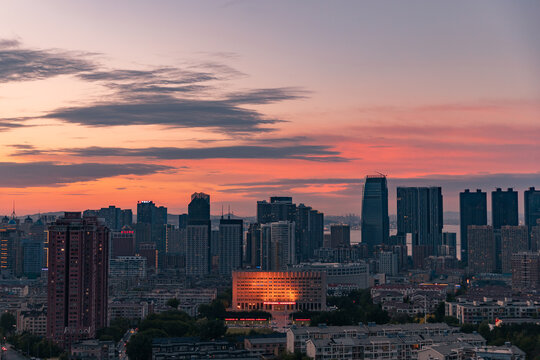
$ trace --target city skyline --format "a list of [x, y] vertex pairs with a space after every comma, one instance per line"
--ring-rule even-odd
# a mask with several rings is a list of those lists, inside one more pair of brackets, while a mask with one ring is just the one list
[[9, 214], [15, 201], [18, 214], [91, 209], [111, 205], [133, 209], [138, 200], [149, 200], [166, 205], [171, 213], [185, 213], [193, 190], [211, 194], [215, 209], [226, 203], [240, 216], [254, 216], [256, 201], [273, 196], [294, 196], [295, 202], [309, 204], [327, 214], [360, 214], [364, 176], [381, 172], [388, 175], [389, 213], [396, 214], [396, 186], [442, 187], [445, 211], [459, 211], [459, 193], [467, 188], [490, 191], [512, 187], [519, 192], [519, 214], [523, 212], [523, 191], [532, 186], [540, 187], [539, 117], [540, 113], [540, 47], [534, 37], [540, 30], [540, 5], [533, 1], [509, 3], [503, 1], [455, 2], [435, 5], [427, 1], [413, 1], [406, 4], [342, 2], [338, 5], [319, 2], [310, 3], [221, 1], [189, 3], [162, 2], [158, 5], [141, 2], [74, 4], [63, 0], [36, 4], [23, 1], [6, 1], [0, 19], [0, 136], [2, 144], [0, 171], [9, 175], [0, 179], [0, 214]]

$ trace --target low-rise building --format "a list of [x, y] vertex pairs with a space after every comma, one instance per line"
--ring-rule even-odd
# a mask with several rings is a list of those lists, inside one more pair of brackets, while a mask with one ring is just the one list
[[137, 320], [146, 318], [151, 311], [152, 307], [152, 304], [146, 301], [135, 301], [127, 299], [116, 299], [108, 304], [108, 311], [109, 321], [119, 318]]
[[306, 353], [307, 340], [328, 339], [353, 338], [378, 337], [413, 336], [420, 336], [424, 338], [436, 336], [450, 336], [455, 333], [459, 333], [459, 328], [451, 327], [445, 323], [428, 323], [424, 324], [410, 323], [408, 324], [395, 324], [375, 325], [375, 324], [351, 326], [329, 326], [307, 327], [291, 328], [287, 330], [287, 351], [293, 353], [297, 352]]
[[502, 299], [500, 300], [489, 298], [474, 300], [469, 300], [461, 298], [458, 302], [445, 302], [445, 315], [454, 317], [458, 319], [459, 323], [464, 324], [462, 323], [478, 324], [485, 320], [493, 323], [496, 319], [515, 318], [531, 318], [540, 313], [540, 301], [536, 300], [524, 300], [520, 299], [514, 300], [511, 298]]
[[47, 320], [47, 315], [46, 310], [43, 309], [39, 310], [18, 310], [16, 318], [16, 328], [18, 333], [27, 332], [35, 335], [42, 336], [46, 336]]
[[116, 353], [116, 345], [114, 341], [102, 341], [95, 339], [89, 339], [71, 345], [70, 354], [70, 359], [79, 359], [83, 360], [87, 359], [98, 360], [113, 360], [117, 358]]
[[284, 333], [283, 336], [278, 336], [274, 335], [268, 336], [264, 336], [248, 337], [244, 339], [244, 348], [251, 351], [261, 355], [265, 357], [273, 357], [278, 355], [286, 350], [287, 339]]
[[157, 338], [152, 341], [152, 360], [186, 360], [219, 359], [232, 359], [255, 360], [259, 360], [259, 356], [251, 351], [237, 349], [234, 344], [224, 341], [202, 341], [198, 338], [192, 337], [185, 337], [181, 338]]

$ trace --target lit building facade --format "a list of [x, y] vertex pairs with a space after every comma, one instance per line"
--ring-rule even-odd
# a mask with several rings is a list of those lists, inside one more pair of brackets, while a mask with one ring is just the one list
[[278, 311], [298, 311], [302, 310], [317, 311], [326, 310], [326, 294], [327, 288], [326, 273], [322, 271], [234, 271], [233, 275], [233, 286], [232, 309], [240, 311], [251, 310]]

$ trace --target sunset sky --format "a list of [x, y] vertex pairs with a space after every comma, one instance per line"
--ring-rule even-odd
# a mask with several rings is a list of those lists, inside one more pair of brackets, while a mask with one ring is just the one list
[[[229, 205], [236, 215], [255, 215], [255, 202], [276, 195], [291, 195], [296, 203], [304, 202], [328, 214], [360, 213], [362, 184], [365, 175], [379, 172], [389, 175], [390, 213], [395, 212], [396, 185], [442, 185], [445, 211], [458, 210], [458, 192], [469, 187], [490, 191], [497, 187], [523, 189], [540, 184], [540, 2], [534, 0], [422, 1], [240, 1], [11, 1], [0, 4], [0, 214], [9, 214], [14, 200], [18, 215], [49, 211], [80, 210], [114, 205], [135, 210], [137, 200], [150, 200], [169, 208], [169, 213], [185, 213], [191, 192], [202, 191], [211, 195], [213, 215], [221, 212], [221, 204]], [[519, 195], [521, 213], [524, 196]]]

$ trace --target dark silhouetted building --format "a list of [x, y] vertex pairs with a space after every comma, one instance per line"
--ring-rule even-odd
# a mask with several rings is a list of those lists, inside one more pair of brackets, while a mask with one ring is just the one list
[[468, 259], [468, 226], [473, 225], [487, 225], [487, 197], [485, 192], [483, 192], [479, 189], [475, 192], [471, 192], [467, 188], [465, 191], [460, 193], [460, 230], [461, 252], [461, 260], [467, 263]]
[[140, 243], [139, 246], [138, 256], [142, 257], [146, 259], [147, 270], [155, 272], [159, 271], [158, 270], [158, 257], [159, 253], [156, 247], [156, 244], [152, 242], [146, 243]]
[[230, 217], [226, 219], [222, 218], [221, 217], [219, 227], [219, 272], [223, 275], [231, 275], [233, 270], [238, 270], [242, 268], [243, 220], [239, 219], [230, 219]]
[[530, 241], [531, 241], [530, 245], [530, 249], [533, 251], [540, 251], [540, 219], [537, 219], [536, 225], [531, 227], [530, 234]]
[[126, 226], [120, 231], [115, 231], [111, 233], [111, 257], [126, 256], [135, 256], [136, 251], [135, 242], [135, 235], [133, 230], [130, 227]]
[[253, 223], [249, 225], [248, 230], [246, 234], [246, 244], [245, 265], [253, 269], [261, 267], [261, 225], [257, 223]]
[[186, 229], [188, 222], [188, 214], [182, 214], [180, 215], [179, 216], [179, 228], [182, 229]]
[[43, 267], [43, 250], [44, 242], [35, 241], [30, 239], [24, 239], [21, 243], [23, 259], [22, 257], [23, 268], [22, 271], [25, 276], [30, 277], [38, 277], [40, 274]]
[[412, 233], [413, 247], [419, 245], [426, 247], [429, 255], [436, 255], [439, 247], [442, 243], [443, 215], [443, 201], [441, 187], [397, 187], [397, 219], [398, 235], [404, 236], [408, 233]]
[[296, 227], [296, 253], [299, 261], [307, 261], [313, 257], [315, 250], [323, 246], [324, 222], [324, 214], [303, 204], [300, 204], [296, 209], [295, 221]]
[[350, 248], [350, 226], [345, 224], [334, 224], [330, 226], [331, 234], [331, 241], [330, 248]]
[[479, 225], [469, 225], [467, 234], [468, 238], [468, 258], [469, 274], [487, 273], [491, 273], [495, 272], [497, 263], [496, 258], [496, 247], [493, 227], [486, 225], [481, 226]]
[[121, 230], [125, 226], [132, 226], [133, 222], [133, 214], [131, 209], [124, 209], [118, 208], [114, 206], [110, 206], [106, 208], [102, 208], [98, 210], [87, 210], [83, 212], [83, 216], [96, 216], [104, 219], [107, 227], [112, 231], [117, 231]]
[[528, 227], [529, 231], [532, 231], [532, 228], [537, 225], [537, 220], [540, 219], [540, 190], [536, 190], [535, 187], [531, 187], [524, 192], [524, 203], [525, 225]]
[[528, 250], [528, 242], [529, 233], [526, 226], [502, 226], [500, 230], [501, 242], [501, 261], [502, 265], [501, 267], [502, 273], [511, 273], [512, 267], [512, 256], [514, 253], [526, 251]]
[[282, 221], [295, 221], [296, 209], [296, 205], [292, 201], [292, 197], [281, 197], [275, 196], [270, 198], [270, 202], [265, 201], [265, 200], [257, 202], [257, 222], [261, 224]]
[[493, 228], [497, 230], [504, 226], [515, 226], [519, 225], [518, 214], [518, 193], [511, 188], [506, 191], [502, 191], [501, 188], [498, 188], [492, 192], [492, 220]]
[[194, 220], [189, 222], [187, 227], [186, 242], [186, 275], [191, 276], [203, 276], [210, 273], [212, 266], [210, 250], [210, 238], [211, 234], [209, 221]]
[[49, 247], [47, 333], [48, 338], [65, 347], [76, 341], [87, 338], [94, 338], [97, 330], [107, 326], [108, 284], [108, 258], [109, 230], [99, 218], [93, 217], [81, 217], [81, 212], [66, 212], [64, 216], [49, 226], [48, 235], [48, 243]]
[[186, 275], [191, 276], [203, 276], [208, 274], [212, 269], [211, 236], [212, 236], [210, 216], [210, 195], [203, 193], [194, 193], [191, 197], [191, 201], [188, 207], [188, 223], [186, 231]]
[[136, 245], [139, 247], [141, 243], [154, 243], [159, 253], [166, 253], [166, 230], [165, 226], [167, 223], [167, 208], [163, 206], [158, 207], [151, 201], [139, 201], [137, 205], [137, 223], [135, 226]]
[[210, 197], [208, 194], [202, 193], [194, 193], [191, 197], [191, 201], [188, 206], [188, 221], [201, 221], [199, 220], [205, 221], [210, 220]]
[[368, 246], [368, 251], [372, 252], [375, 246], [387, 243], [389, 232], [388, 203], [388, 193], [386, 176], [382, 175], [368, 175], [365, 181], [362, 204], [362, 216], [361, 220], [362, 242]]

